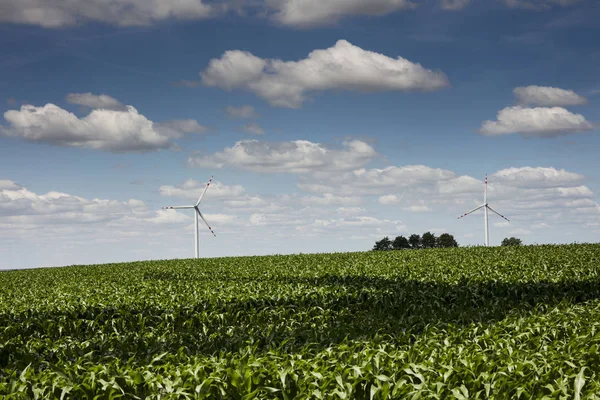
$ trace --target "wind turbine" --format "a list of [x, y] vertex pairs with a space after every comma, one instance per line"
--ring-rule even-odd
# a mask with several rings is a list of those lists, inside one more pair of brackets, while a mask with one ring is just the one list
[[212, 234], [216, 237], [216, 235], [200, 211], [198, 207], [200, 204], [213, 179], [212, 175], [200, 197], [195, 205], [187, 206], [175, 206], [163, 207], [163, 209], [193, 209], [197, 212], [194, 213], [195, 227], [195, 258], [199, 258], [199, 249], [198, 226], [198, 215], [202, 219]]
[[486, 174], [485, 180], [484, 195], [484, 203], [472, 210], [462, 215], [458, 219], [463, 218], [472, 213], [484, 207], [484, 219], [485, 241], [485, 246], [489, 246], [489, 238], [488, 215], [488, 210], [489, 210], [496, 214], [505, 220], [510, 222], [510, 220], [493, 209], [489, 205], [487, 201], [487, 193], [488, 179]]

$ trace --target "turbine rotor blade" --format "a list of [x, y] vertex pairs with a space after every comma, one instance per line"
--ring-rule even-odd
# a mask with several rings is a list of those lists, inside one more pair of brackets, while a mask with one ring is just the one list
[[484, 204], [483, 204], [468, 212], [464, 214], [457, 218], [458, 219], [459, 219], [463, 218], [472, 213], [484, 207], [486, 205]]
[[203, 198], [205, 194], [208, 189], [208, 188], [212, 182], [213, 178], [213, 176], [211, 176], [211, 177], [205, 188], [203, 192], [199, 198], [195, 206], [197, 207], [199, 205]]
[[195, 207], [193, 206], [170, 206], [166, 207], [162, 207], [162, 209], [190, 209]]
[[213, 230], [208, 223], [202, 214], [199, 210], [198, 208], [194, 207], [200, 217], [204, 222], [213, 235], [216, 237], [216, 235]]
[[493, 209], [489, 206], [487, 206], [488, 209], [496, 214], [507, 221], [511, 222], [510, 221], [510, 220]]

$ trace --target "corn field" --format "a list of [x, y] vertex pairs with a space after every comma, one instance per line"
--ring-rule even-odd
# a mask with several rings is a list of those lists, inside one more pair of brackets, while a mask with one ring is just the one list
[[0, 398], [7, 399], [89, 398], [94, 399], [460, 399], [600, 398], [600, 381], [600, 245], [577, 245], [474, 248], [161, 261], [8, 271], [0, 273]]

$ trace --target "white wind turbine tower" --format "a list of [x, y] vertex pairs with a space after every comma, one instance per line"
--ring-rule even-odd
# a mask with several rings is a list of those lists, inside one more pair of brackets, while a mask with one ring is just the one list
[[199, 258], [199, 249], [198, 226], [198, 215], [202, 219], [212, 234], [216, 237], [216, 235], [200, 211], [198, 207], [200, 204], [213, 179], [212, 175], [200, 197], [195, 205], [187, 206], [175, 206], [163, 207], [163, 209], [193, 209], [197, 212], [194, 213], [195, 221], [195, 258]]
[[510, 220], [493, 209], [489, 205], [487, 201], [487, 193], [488, 179], [486, 174], [485, 180], [484, 195], [484, 202], [483, 204], [468, 212], [457, 218], [459, 219], [463, 218], [472, 213], [482, 208], [484, 209], [484, 225], [485, 237], [484, 242], [485, 246], [489, 246], [489, 238], [488, 215], [488, 210], [489, 210], [496, 214], [505, 220], [510, 222]]

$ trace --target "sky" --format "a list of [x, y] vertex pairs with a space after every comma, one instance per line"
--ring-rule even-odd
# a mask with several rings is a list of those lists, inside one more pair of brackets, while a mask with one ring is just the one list
[[459, 216], [483, 203], [484, 177], [489, 175], [488, 202], [511, 222], [490, 213], [490, 245], [499, 245], [503, 237], [518, 236], [525, 244], [591, 242], [600, 240], [600, 149], [599, 2], [591, 0], [223, 0], [181, 0], [166, 2], [139, 0], [0, 0], [0, 269], [194, 257], [194, 219], [191, 210], [165, 210], [161, 207], [194, 204], [211, 176], [215, 177], [200, 207], [217, 236], [200, 224], [200, 257], [213, 257], [273, 254], [366, 251], [385, 236], [451, 232], [461, 246], [484, 244], [484, 222], [481, 210], [459, 220]]

